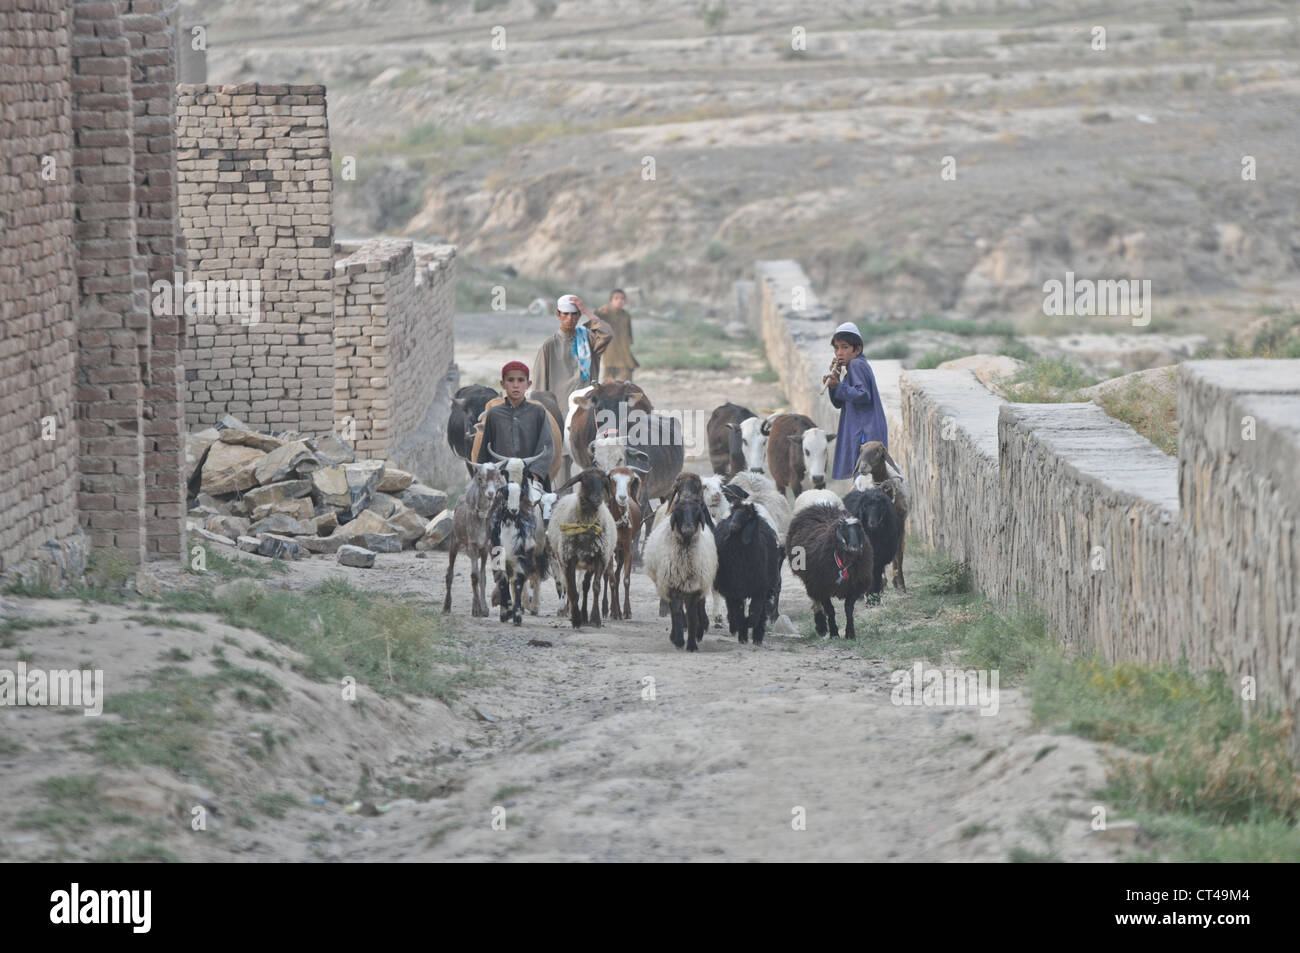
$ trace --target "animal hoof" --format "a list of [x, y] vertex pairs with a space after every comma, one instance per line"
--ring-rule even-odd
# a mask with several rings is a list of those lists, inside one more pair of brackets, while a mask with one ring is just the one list
[[523, 620], [517, 616], [513, 620], [513, 624], [517, 627], [521, 626]]

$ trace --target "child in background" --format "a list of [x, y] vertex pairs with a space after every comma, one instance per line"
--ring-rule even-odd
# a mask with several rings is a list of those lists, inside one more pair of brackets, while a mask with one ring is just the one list
[[830, 373], [823, 377], [832, 404], [841, 411], [835, 444], [835, 454], [832, 471], [832, 479], [848, 479], [852, 477], [854, 467], [861, 445], [870, 441], [879, 441], [887, 446], [887, 426], [874, 375], [866, 359], [862, 357], [863, 339], [855, 323], [847, 322], [836, 329], [831, 341], [835, 357]]

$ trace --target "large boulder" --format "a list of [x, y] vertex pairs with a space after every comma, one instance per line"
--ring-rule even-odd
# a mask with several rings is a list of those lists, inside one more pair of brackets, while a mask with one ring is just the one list
[[390, 515], [387, 521], [396, 531], [405, 544], [412, 544], [421, 538], [426, 530], [428, 521], [413, 510], [399, 504], [398, 509]]
[[310, 473], [321, 466], [320, 461], [304, 441], [294, 441], [273, 449], [258, 463], [255, 473], [259, 484], [268, 484], [286, 480], [295, 474], [302, 475]]
[[304, 497], [295, 499], [285, 500], [267, 503], [254, 507], [251, 516], [254, 521], [259, 521], [276, 514], [282, 514], [299, 521], [310, 522], [314, 521], [316, 515], [313, 504], [310, 498]]
[[239, 517], [223, 515], [217, 515], [209, 518], [204, 525], [204, 529], [210, 532], [219, 534], [226, 537], [231, 541], [235, 541], [241, 536], [249, 533], [249, 521]]
[[244, 499], [248, 505], [254, 509], [261, 506], [308, 496], [312, 489], [312, 482], [305, 479], [272, 483], [251, 489], [244, 495]]
[[318, 457], [327, 465], [339, 465], [354, 462], [356, 458], [354, 450], [345, 442], [333, 434], [313, 438], [309, 444], [314, 448]]
[[350, 536], [369, 533], [392, 533], [396, 531], [394, 527], [377, 512], [370, 509], [365, 509], [352, 520], [342, 526], [341, 531]]
[[367, 509], [374, 511], [384, 518], [387, 519], [403, 505], [398, 498], [383, 492], [376, 492], [372, 497], [370, 504]]
[[252, 524], [249, 529], [249, 535], [260, 536], [268, 534], [274, 534], [290, 536], [307, 535], [315, 535], [314, 521], [302, 521], [281, 513], [274, 513], [269, 516]]
[[271, 558], [292, 559], [301, 559], [305, 554], [303, 549], [295, 540], [285, 537], [266, 533], [258, 538], [257, 554]]
[[430, 550], [443, 546], [451, 536], [454, 523], [453, 511], [445, 510], [429, 521], [422, 536], [415, 546], [417, 550]]
[[432, 519], [447, 508], [447, 495], [443, 491], [432, 488], [418, 482], [414, 482], [397, 497], [401, 502], [426, 519]]
[[218, 440], [221, 432], [213, 428], [209, 428], [197, 433], [185, 434], [185, 446], [184, 483], [189, 486], [200, 469], [212, 444]]
[[265, 455], [262, 451], [250, 446], [219, 441], [213, 443], [208, 451], [202, 470], [200, 489], [203, 493], [214, 495], [237, 492], [254, 486], [256, 482], [255, 470], [257, 462]]
[[406, 490], [414, 481], [413, 475], [405, 471], [385, 465], [383, 476], [377, 488], [378, 492], [389, 493], [396, 493]]
[[359, 568], [372, 568], [375, 562], [376, 552], [358, 546], [350, 545], [343, 545], [338, 551], [338, 561], [341, 565]]
[[279, 448], [283, 444], [282, 440], [275, 436], [248, 429], [228, 428], [220, 431], [220, 441], [227, 444], [248, 446], [266, 452]]
[[383, 475], [384, 466], [382, 461], [362, 461], [360, 462], [322, 468], [311, 473], [313, 493], [318, 501], [339, 511], [349, 521], [366, 509]]

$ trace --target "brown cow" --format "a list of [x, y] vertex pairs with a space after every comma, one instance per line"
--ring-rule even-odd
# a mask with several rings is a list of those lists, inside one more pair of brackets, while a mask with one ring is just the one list
[[746, 468], [740, 429], [742, 421], [756, 416], [753, 412], [743, 406], [728, 402], [714, 409], [706, 427], [711, 465], [715, 474], [721, 474], [729, 477]]
[[767, 454], [768, 470], [781, 494], [790, 486], [796, 498], [803, 492], [803, 479], [810, 476], [814, 488], [824, 488], [826, 480], [826, 463], [830, 453], [829, 445], [836, 437], [817, 427], [812, 419], [804, 415], [785, 413], [774, 416], [764, 423], [762, 431], [768, 437]]
[[651, 401], [639, 385], [625, 381], [609, 381], [595, 384], [587, 395], [573, 398], [574, 410], [568, 427], [569, 437], [569, 454], [576, 467], [586, 468], [592, 465], [590, 444], [602, 431], [613, 428], [625, 435], [630, 427], [629, 420], [634, 410], [648, 415], [654, 410]]

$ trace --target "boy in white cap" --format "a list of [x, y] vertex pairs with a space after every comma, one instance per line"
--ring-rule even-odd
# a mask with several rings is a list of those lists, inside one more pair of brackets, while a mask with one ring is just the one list
[[873, 372], [862, 354], [863, 339], [855, 323], [847, 322], [837, 328], [831, 341], [835, 356], [830, 372], [822, 378], [832, 404], [841, 410], [835, 445], [835, 454], [832, 471], [832, 479], [851, 479], [861, 444], [878, 440], [887, 447], [887, 424]]
[[[556, 316], [559, 322], [559, 330], [541, 345], [533, 365], [534, 389], [552, 392], [561, 409], [567, 409], [569, 396], [574, 391], [599, 381], [600, 358], [613, 337], [612, 329], [596, 315], [592, 313], [577, 295], [563, 295], [558, 299]], [[580, 313], [589, 319], [585, 325], [578, 325]]]

